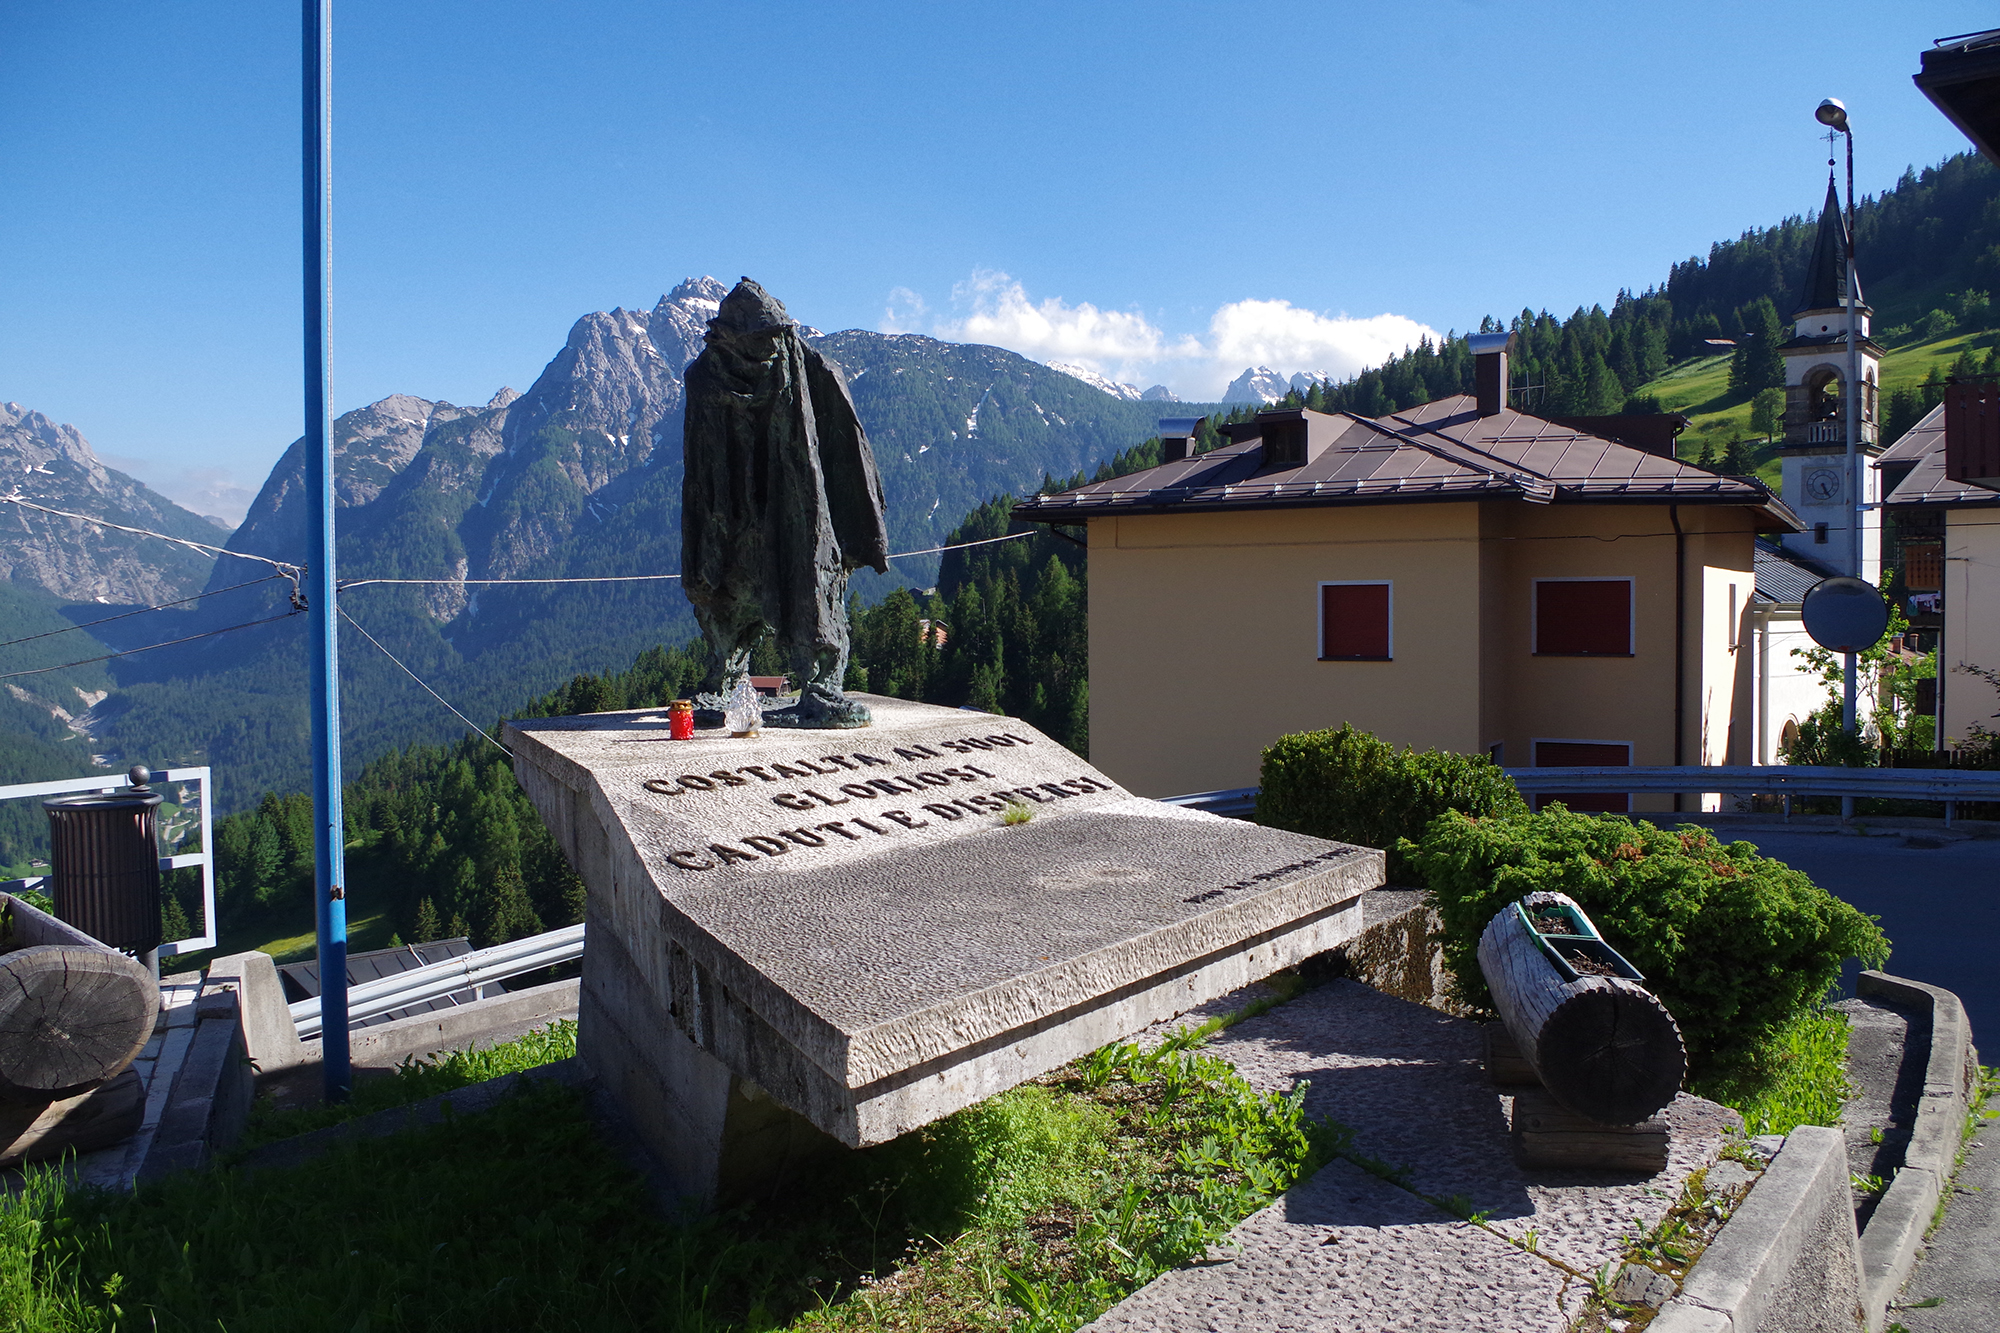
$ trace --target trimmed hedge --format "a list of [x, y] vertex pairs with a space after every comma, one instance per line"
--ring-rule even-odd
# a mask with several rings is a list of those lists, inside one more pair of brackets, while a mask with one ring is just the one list
[[1346, 724], [1342, 728], [1285, 735], [1263, 752], [1256, 823], [1385, 850], [1389, 884], [1417, 884], [1409, 854], [1434, 819], [1450, 810], [1480, 816], [1526, 813], [1527, 807], [1511, 780], [1486, 756], [1397, 747]]
[[1492, 1002], [1475, 954], [1480, 935], [1496, 912], [1531, 891], [1565, 892], [1581, 905], [1613, 947], [1633, 962], [1682, 1028], [1693, 1080], [1742, 1078], [1753, 1073], [1764, 1042], [1784, 1024], [1822, 999], [1850, 956], [1878, 966], [1887, 960], [1890, 944], [1872, 919], [1816, 886], [1804, 873], [1760, 854], [1750, 842], [1721, 843], [1706, 829], [1690, 825], [1666, 831], [1644, 821], [1576, 814], [1558, 805], [1539, 813], [1478, 820], [1451, 813], [1433, 822], [1414, 855], [1442, 918], [1444, 954], [1461, 1001], [1486, 1009]]

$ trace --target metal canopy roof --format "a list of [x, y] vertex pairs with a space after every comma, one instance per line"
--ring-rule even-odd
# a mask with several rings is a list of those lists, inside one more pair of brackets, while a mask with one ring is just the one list
[[1026, 521], [1076, 522], [1093, 515], [1123, 512], [1174, 512], [1512, 497], [1533, 503], [1731, 504], [1752, 507], [1765, 529], [1800, 531], [1805, 525], [1766, 488], [1754, 479], [1724, 476], [1513, 409], [1481, 418], [1474, 395], [1457, 395], [1371, 420], [1351, 413], [1289, 412], [1293, 421], [1304, 415], [1315, 443], [1299, 466], [1266, 466], [1259, 436], [1249, 435], [1213, 452], [1052, 495], [1033, 496], [1016, 505], [1015, 516]]
[[1921, 55], [1921, 72], [1912, 77], [1916, 85], [1989, 161], [2000, 166], [2000, 29], [1944, 39]]
[[2000, 505], [2000, 492], [1946, 478], [1944, 405], [1939, 404], [1874, 460], [1874, 466], [1881, 469], [1909, 466], [1909, 471], [1885, 498], [1884, 503], [1891, 506], [1916, 505], [1943, 506]]
[[1810, 562], [1787, 551], [1778, 543], [1760, 537], [1756, 540], [1753, 560], [1754, 582], [1754, 601], [1798, 604], [1813, 586], [1831, 574], [1831, 570], [1816, 569]]

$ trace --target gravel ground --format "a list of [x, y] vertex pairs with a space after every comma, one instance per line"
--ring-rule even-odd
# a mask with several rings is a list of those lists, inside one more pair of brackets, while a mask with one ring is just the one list
[[[1326, 1330], [1451, 1329], [1562, 1330], [1578, 1311], [1587, 1287], [1562, 1269], [1593, 1272], [1623, 1253], [1628, 1233], [1651, 1226], [1670, 1208], [1688, 1174], [1712, 1162], [1737, 1118], [1727, 1109], [1683, 1094], [1666, 1113], [1674, 1129], [1669, 1167], [1658, 1176], [1522, 1168], [1514, 1162], [1508, 1129], [1511, 1100], [1485, 1079], [1479, 1026], [1347, 981], [1335, 981], [1217, 1035], [1209, 1048], [1261, 1089], [1287, 1090], [1308, 1079], [1307, 1109], [1354, 1128], [1354, 1150], [1407, 1173], [1408, 1190], [1338, 1161], [1236, 1228], [1228, 1258], [1163, 1277], [1106, 1314], [1091, 1329], [1227, 1330], [1277, 1328]], [[1488, 1213], [1487, 1228], [1470, 1225], [1412, 1190]], [[1528, 1253], [1502, 1238], [1526, 1239], [1532, 1231], [1539, 1252]], [[1223, 1012], [1254, 996], [1240, 996], [1210, 1006]]]

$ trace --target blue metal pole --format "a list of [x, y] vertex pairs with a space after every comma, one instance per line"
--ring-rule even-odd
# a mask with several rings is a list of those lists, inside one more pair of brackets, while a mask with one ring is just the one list
[[331, 0], [302, 0], [302, 150], [305, 460], [309, 521], [306, 586], [311, 624], [311, 698], [314, 766], [316, 937], [320, 969], [324, 1089], [327, 1102], [345, 1101], [351, 1084], [348, 1018], [347, 956], [339, 696], [334, 467], [330, 397], [330, 344], [327, 315], [330, 287]]

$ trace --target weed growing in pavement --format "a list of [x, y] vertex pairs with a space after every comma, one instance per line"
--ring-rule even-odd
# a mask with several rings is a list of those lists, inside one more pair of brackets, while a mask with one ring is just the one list
[[[1750, 1189], [1751, 1182], [1731, 1190], [1709, 1190], [1706, 1168], [1694, 1172], [1685, 1180], [1673, 1207], [1652, 1227], [1635, 1230], [1626, 1237], [1626, 1253], [1587, 1278], [1591, 1289], [1590, 1304], [1572, 1327], [1580, 1331], [1605, 1329], [1608, 1318], [1642, 1314], [1649, 1308], [1618, 1302], [1612, 1298], [1612, 1285], [1627, 1264], [1637, 1264], [1667, 1276], [1678, 1286]], [[1734, 1155], [1725, 1147], [1724, 1158], [1749, 1163], [1761, 1171], [1765, 1163], [1750, 1152]]]
[[1016, 800], [1007, 800], [1002, 817], [1003, 825], [1011, 826], [1024, 824], [1031, 821], [1035, 815], [1033, 809], [1026, 804]]
[[1926, 1232], [1927, 1238], [1942, 1224], [1949, 1204], [1956, 1191], [1951, 1187], [1965, 1163], [1975, 1134], [1989, 1121], [2000, 1116], [2000, 1109], [1990, 1108], [1987, 1103], [2000, 1093], [2000, 1067], [1981, 1066], [1978, 1070], [1954, 1159], [1953, 1181], [1941, 1190]]

